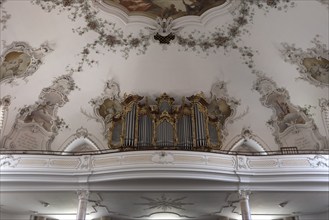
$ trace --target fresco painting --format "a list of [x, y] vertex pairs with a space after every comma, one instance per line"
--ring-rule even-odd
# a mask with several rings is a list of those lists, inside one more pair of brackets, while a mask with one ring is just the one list
[[134, 14], [138, 13], [142, 13], [144, 15], [148, 15], [152, 17], [160, 17], [164, 18], [171, 17], [176, 18], [184, 16], [193, 15], [200, 15], [209, 9], [218, 6], [222, 5], [228, 0], [104, 0], [104, 2], [108, 4], [113, 6], [117, 6], [121, 8], [125, 8], [129, 13], [133, 12]]
[[0, 81], [3, 79], [10, 78], [10, 77], [23, 75], [26, 71], [31, 62], [31, 58], [30, 55], [26, 54], [27, 53], [16, 51], [15, 51], [8, 53], [5, 57], [5, 58], [0, 67]]
[[322, 57], [316, 58], [312, 57], [314, 58], [304, 58], [302, 62], [302, 63], [307, 70], [307, 73], [314, 79], [322, 83], [329, 85], [329, 60], [326, 59]]

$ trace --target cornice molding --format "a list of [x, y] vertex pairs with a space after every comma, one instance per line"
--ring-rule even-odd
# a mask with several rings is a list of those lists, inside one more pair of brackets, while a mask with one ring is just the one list
[[[295, 186], [295, 190], [316, 190], [326, 189], [328, 182], [328, 173], [329, 155], [293, 155], [259, 156], [226, 155], [211, 153], [172, 151], [139, 151], [137, 152], [123, 152], [110, 154], [96, 155], [70, 156], [36, 155], [3, 155], [0, 161], [2, 191], [34, 189], [37, 185], [46, 190], [70, 190], [78, 185], [91, 189], [106, 190], [112, 187], [117, 190], [129, 190], [138, 189], [150, 190], [158, 187], [169, 190], [178, 189], [182, 183], [185, 190], [197, 187], [202, 188], [207, 186], [219, 189], [237, 190], [242, 187], [252, 190], [281, 190], [290, 189], [289, 186]], [[136, 184], [141, 181], [147, 185]], [[27, 187], [26, 182], [32, 183]]]

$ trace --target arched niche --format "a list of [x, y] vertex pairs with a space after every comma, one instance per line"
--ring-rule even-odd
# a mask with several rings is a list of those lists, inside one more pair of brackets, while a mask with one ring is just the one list
[[262, 145], [261, 145], [256, 141], [252, 139], [247, 139], [241, 138], [238, 142], [231, 147], [230, 151], [234, 151], [244, 153], [260, 153], [266, 155], [267, 155], [266, 151]]
[[92, 134], [88, 133], [87, 129], [81, 127], [81, 128], [77, 129], [76, 133], [72, 135], [68, 138], [66, 140], [59, 149], [58, 151], [62, 151], [64, 154], [67, 153], [71, 153], [86, 152], [91, 151], [89, 152], [96, 151], [106, 150], [109, 148], [105, 148], [101, 142], [95, 137]]
[[260, 153], [263, 155], [267, 155], [267, 152], [271, 150], [265, 142], [259, 137], [253, 133], [250, 129], [244, 128], [241, 133], [233, 138], [222, 150], [239, 152], [244, 153]]
[[63, 150], [65, 152], [63, 153], [70, 152], [77, 153], [82, 152], [86, 152], [99, 151], [99, 150], [95, 144], [88, 138], [81, 137], [76, 139], [72, 142]]

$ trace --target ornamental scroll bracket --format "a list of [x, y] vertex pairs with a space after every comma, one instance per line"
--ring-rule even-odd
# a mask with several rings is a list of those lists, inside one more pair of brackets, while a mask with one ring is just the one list
[[159, 41], [160, 44], [170, 44], [171, 41], [175, 39], [175, 34], [181, 29], [174, 26], [173, 18], [172, 17], [164, 18], [157, 17], [156, 20], [156, 22], [153, 27], [149, 27], [148, 29], [150, 30], [153, 35], [155, 40]]

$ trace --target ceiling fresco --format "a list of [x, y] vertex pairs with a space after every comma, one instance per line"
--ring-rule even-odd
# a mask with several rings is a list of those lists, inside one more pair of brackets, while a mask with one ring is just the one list
[[176, 18], [184, 16], [194, 15], [198, 16], [202, 14], [206, 11], [214, 7], [220, 6], [227, 2], [227, 0], [185, 0], [187, 1], [181, 0], [169, 0], [165, 1], [161, 0], [152, 0], [154, 1], [146, 0], [102, 0], [107, 4], [114, 7], [118, 7], [128, 12], [129, 15], [141, 15], [153, 17], [153, 18], [157, 17], [161, 17], [165, 18], [170, 17]]
[[36, 72], [39, 67], [42, 63], [44, 56], [52, 51], [50, 47], [47, 42], [43, 44], [38, 48], [33, 48], [24, 42], [13, 42], [12, 44], [4, 46], [6, 49], [0, 58], [1, 59], [0, 72], [0, 81], [5, 81], [8, 83], [13, 83], [14, 80], [18, 78], [22, 78], [24, 79], [29, 76]]
[[[156, 101], [165, 95], [175, 99], [172, 109], [180, 109], [185, 116], [190, 113], [189, 105], [194, 101], [187, 98], [203, 95], [207, 105], [204, 110], [215, 125], [206, 130], [216, 149], [237, 149], [244, 151], [278, 150], [282, 147], [299, 146], [300, 150], [310, 148], [318, 150], [328, 148], [328, 108], [329, 69], [327, 21], [320, 19], [328, 15], [327, 9], [328, 1], [305, 2], [284, 0], [265, 1], [259, 0], [183, 0], [179, 1], [117, 0], [88, 1], [84, 0], [57, 0], [51, 1], [33, 0], [22, 3], [1, 1], [1, 24], [3, 39], [0, 68], [1, 100], [10, 97], [10, 104], [1, 101], [1, 147], [8, 149], [47, 150], [70, 149], [76, 151], [116, 148], [120, 145], [121, 127], [115, 125], [126, 110], [127, 97], [135, 97], [142, 114], [156, 116], [173, 125], [179, 114], [173, 110], [166, 115], [156, 115], [153, 110], [160, 107]], [[100, 2], [124, 11], [129, 19], [138, 14], [143, 19], [126, 22], [98, 6]], [[309, 7], [311, 11], [321, 10], [320, 16], [304, 16]], [[18, 14], [35, 15], [31, 20], [27, 19], [20, 23]], [[29, 146], [23, 146], [24, 138], [29, 139]], [[198, 18], [199, 24], [193, 23]]]

